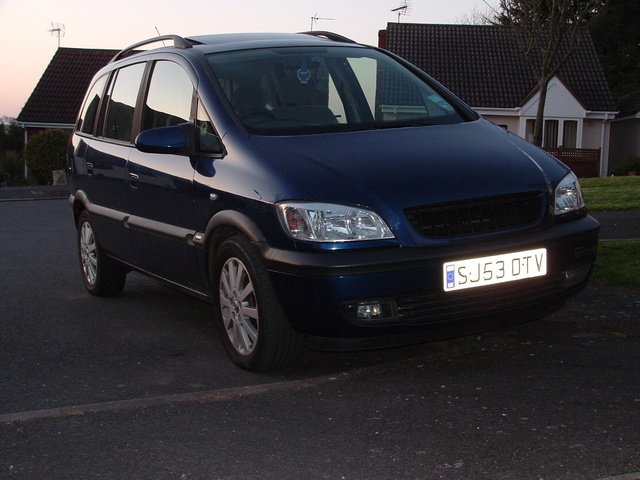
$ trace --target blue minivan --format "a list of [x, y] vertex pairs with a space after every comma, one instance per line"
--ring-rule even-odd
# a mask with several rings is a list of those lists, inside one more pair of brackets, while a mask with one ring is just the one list
[[291, 364], [305, 346], [322, 349], [364, 349], [419, 342], [530, 320], [547, 315], [587, 284], [595, 262], [599, 225], [587, 212], [577, 177], [566, 166], [537, 147], [482, 118], [424, 72], [387, 51], [358, 44], [335, 34], [313, 32], [304, 34], [226, 34], [185, 38], [172, 35], [144, 41], [125, 49], [95, 75], [85, 98], [68, 151], [71, 197], [84, 283], [91, 295], [120, 294], [128, 271], [139, 271], [212, 303], [214, 320], [230, 358], [240, 367], [258, 372]]

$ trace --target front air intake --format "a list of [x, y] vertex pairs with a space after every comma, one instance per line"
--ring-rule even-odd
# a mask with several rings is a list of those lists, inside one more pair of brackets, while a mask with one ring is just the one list
[[481, 234], [502, 231], [524, 227], [536, 223], [543, 214], [543, 195], [539, 192], [519, 194], [490, 197], [407, 208], [404, 212], [407, 218], [418, 233], [423, 236], [433, 238], [446, 238]]

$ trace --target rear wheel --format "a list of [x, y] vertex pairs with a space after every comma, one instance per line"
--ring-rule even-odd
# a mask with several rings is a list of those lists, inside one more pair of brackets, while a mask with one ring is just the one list
[[82, 270], [83, 281], [86, 288], [92, 295], [101, 296], [115, 295], [121, 292], [124, 287], [127, 272], [125, 268], [105, 255], [101, 249], [90, 219], [88, 211], [83, 211], [79, 217], [77, 227], [77, 238], [79, 258]]
[[294, 362], [299, 355], [304, 344], [304, 338], [292, 329], [280, 308], [270, 282], [266, 269], [258, 252], [248, 239], [239, 234], [226, 240], [220, 245], [212, 262], [212, 284], [216, 290], [214, 294], [214, 314], [217, 327], [226, 350], [236, 365], [251, 371], [263, 371], [281, 368]]

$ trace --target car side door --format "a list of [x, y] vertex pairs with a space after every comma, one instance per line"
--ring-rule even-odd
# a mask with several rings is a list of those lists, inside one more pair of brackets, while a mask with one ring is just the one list
[[131, 248], [130, 237], [125, 221], [128, 216], [127, 186], [128, 182], [126, 167], [129, 155], [134, 148], [133, 141], [136, 107], [146, 67], [144, 61], [115, 69], [108, 78], [107, 74], [97, 81], [87, 98], [88, 110], [81, 117], [84, 123], [76, 133], [78, 140], [74, 150], [74, 168], [77, 180], [77, 187], [86, 197], [85, 204], [89, 211], [104, 250], [128, 263], [135, 263], [135, 255]]
[[[139, 267], [156, 276], [200, 292], [202, 288], [195, 249], [191, 238], [195, 228], [193, 196], [193, 186], [194, 170], [193, 161], [189, 156], [166, 153], [146, 153], [134, 148], [127, 163], [128, 187], [128, 202], [131, 215], [128, 221], [133, 247], [137, 254]], [[152, 63], [147, 89], [141, 105], [140, 131], [184, 124], [194, 117], [195, 87], [191, 77], [182, 65], [168, 60], [159, 60]]]

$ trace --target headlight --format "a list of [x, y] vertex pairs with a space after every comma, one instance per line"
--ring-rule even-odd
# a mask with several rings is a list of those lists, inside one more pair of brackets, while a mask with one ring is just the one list
[[556, 188], [555, 193], [555, 215], [561, 215], [581, 209], [585, 207], [584, 197], [578, 180], [574, 173], [571, 172], [565, 176]]
[[393, 233], [379, 215], [371, 211], [350, 206], [309, 202], [284, 202], [277, 204], [282, 224], [286, 232], [294, 239], [315, 242], [343, 242], [387, 239], [394, 238]]

